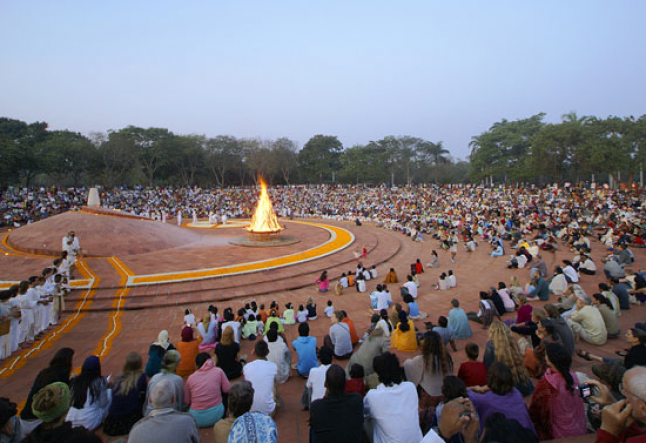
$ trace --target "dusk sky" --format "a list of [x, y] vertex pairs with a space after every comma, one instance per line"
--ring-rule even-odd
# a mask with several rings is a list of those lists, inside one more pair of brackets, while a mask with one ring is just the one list
[[552, 123], [569, 111], [602, 117], [646, 114], [646, 1], [481, 1], [278, 1], [50, 1], [4, 1], [0, 3], [0, 38], [3, 43], [0, 70], [0, 115], [28, 121], [47, 121], [52, 129], [68, 129], [85, 133], [121, 128], [127, 125], [165, 127], [178, 134], [230, 135], [271, 139], [286, 136], [302, 146], [314, 134], [336, 135], [346, 147], [391, 135], [410, 135], [443, 142], [455, 157], [466, 158], [470, 139], [501, 119], [516, 120], [544, 111]]

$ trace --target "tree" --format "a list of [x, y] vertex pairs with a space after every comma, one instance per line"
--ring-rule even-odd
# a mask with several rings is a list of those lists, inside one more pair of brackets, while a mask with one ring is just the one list
[[136, 148], [137, 160], [147, 181], [148, 186], [154, 186], [155, 175], [157, 171], [167, 159], [163, 158], [163, 143], [169, 139], [173, 134], [165, 128], [147, 128], [147, 129], [131, 126], [129, 126], [119, 131], [119, 133], [133, 140]]
[[176, 175], [181, 183], [184, 187], [192, 187], [195, 183], [195, 177], [197, 172], [204, 166], [206, 154], [205, 146], [206, 144], [206, 137], [198, 135], [185, 135], [181, 136], [173, 135], [164, 140], [163, 144], [168, 167], [172, 168], [173, 172], [166, 172], [166, 178]]
[[298, 170], [298, 158], [297, 147], [295, 143], [287, 138], [283, 137], [273, 142], [271, 150], [272, 154], [272, 162], [275, 164], [273, 169], [279, 171], [285, 184], [290, 185], [290, 178], [293, 172]]
[[299, 163], [306, 179], [312, 181], [313, 178], [321, 183], [331, 178], [333, 180], [336, 173], [340, 166], [340, 157], [343, 147], [341, 143], [336, 136], [315, 135], [307, 142], [299, 153], [298, 157]]
[[94, 147], [90, 140], [79, 133], [63, 130], [65, 131], [51, 131], [45, 140], [37, 145], [42, 153], [42, 157], [46, 160], [46, 167], [45, 171], [54, 177], [60, 185], [71, 178], [72, 182], [75, 187], [80, 186], [82, 177], [88, 172], [92, 164], [95, 152]]
[[206, 140], [205, 147], [207, 154], [206, 162], [207, 168], [215, 180], [216, 184], [221, 187], [225, 187], [227, 174], [237, 169], [239, 164], [243, 163], [242, 152], [242, 147], [240, 142], [234, 137], [226, 135], [221, 135]]

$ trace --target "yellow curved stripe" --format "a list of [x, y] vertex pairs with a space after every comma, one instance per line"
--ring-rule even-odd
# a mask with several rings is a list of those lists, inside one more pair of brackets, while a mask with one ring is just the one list
[[306, 222], [291, 222], [310, 225], [326, 230], [332, 234], [332, 238], [319, 246], [302, 252], [256, 262], [209, 269], [181, 272], [174, 272], [162, 274], [142, 275], [130, 277], [129, 286], [148, 284], [157, 284], [200, 279], [249, 273], [279, 268], [320, 258], [339, 251], [348, 247], [354, 242], [354, 235], [348, 230], [335, 226]]
[[124, 315], [122, 309], [126, 301], [126, 297], [130, 290], [131, 289], [125, 287], [128, 279], [128, 274], [122, 267], [121, 263], [116, 257], [112, 257], [109, 261], [115, 270], [121, 277], [120, 284], [121, 288], [115, 296], [113, 303], [113, 307], [116, 308], [111, 317], [111, 326], [106, 333], [101, 338], [93, 354], [99, 357], [103, 357], [110, 352], [114, 338], [121, 332], [122, 327], [121, 318]]

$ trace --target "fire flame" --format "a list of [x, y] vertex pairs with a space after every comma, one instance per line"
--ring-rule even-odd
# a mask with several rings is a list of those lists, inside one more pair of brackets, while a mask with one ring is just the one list
[[280, 231], [283, 229], [279, 224], [267, 191], [267, 186], [263, 179], [260, 180], [261, 190], [261, 194], [254, 214], [250, 226], [246, 228], [248, 231], [256, 233], [275, 233]]

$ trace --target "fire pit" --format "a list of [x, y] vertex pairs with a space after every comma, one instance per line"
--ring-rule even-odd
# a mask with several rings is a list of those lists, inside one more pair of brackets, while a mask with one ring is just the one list
[[254, 214], [250, 224], [247, 228], [248, 234], [248, 238], [238, 238], [231, 241], [231, 243], [244, 246], [258, 247], [277, 246], [282, 246], [296, 243], [300, 241], [298, 238], [289, 236], [282, 235], [281, 232], [284, 228], [280, 225], [267, 191], [266, 183], [261, 178], [260, 182], [261, 188], [261, 194]]

